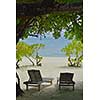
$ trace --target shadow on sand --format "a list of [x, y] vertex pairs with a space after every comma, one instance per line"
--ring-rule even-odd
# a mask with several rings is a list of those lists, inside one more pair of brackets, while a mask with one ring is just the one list
[[25, 95], [16, 98], [16, 100], [83, 100], [83, 90], [81, 89], [76, 89], [73, 91], [71, 87], [67, 88], [69, 87], [65, 87], [60, 90], [58, 89], [58, 85], [55, 84], [54, 87], [49, 86], [45, 85], [42, 86], [40, 91], [39, 92], [36, 88], [32, 88], [27, 91], [25, 89], [24, 94]]

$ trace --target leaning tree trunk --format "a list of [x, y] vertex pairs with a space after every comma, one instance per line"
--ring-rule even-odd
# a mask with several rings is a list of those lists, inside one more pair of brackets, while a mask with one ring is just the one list
[[80, 64], [81, 61], [80, 60], [83, 55], [81, 55], [78, 59], [77, 63], [77, 67], [78, 67], [82, 66]]
[[16, 68], [19, 68], [19, 64], [18, 66], [19, 61], [19, 59], [16, 63]]
[[70, 56], [68, 59], [69, 64], [70, 62], [69, 66], [73, 66]]
[[41, 66], [41, 62], [40, 64], [41, 60], [39, 56], [37, 51], [36, 58], [36, 64], [37, 66]]
[[35, 65], [33, 61], [30, 57], [26, 56], [32, 64], [34, 66]]
[[37, 58], [36, 63], [37, 66], [41, 66], [41, 62], [40, 64], [41, 60]]

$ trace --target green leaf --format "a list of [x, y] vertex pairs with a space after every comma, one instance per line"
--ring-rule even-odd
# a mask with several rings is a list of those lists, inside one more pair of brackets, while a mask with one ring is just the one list
[[21, 60], [23, 58], [21, 57], [28, 56], [32, 56], [33, 54], [38, 52], [39, 50], [40, 49], [44, 47], [46, 45], [42, 44], [35, 44], [29, 45], [23, 42], [19, 42], [16, 47], [16, 58], [17, 60]]

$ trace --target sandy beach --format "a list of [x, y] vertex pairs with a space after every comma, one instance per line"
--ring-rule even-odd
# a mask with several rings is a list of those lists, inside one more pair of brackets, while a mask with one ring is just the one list
[[[52, 100], [65, 100], [65, 97], [68, 100], [82, 100], [83, 98], [83, 68], [81, 67], [82, 68], [68, 67], [67, 64], [67, 58], [65, 57], [43, 57], [42, 64], [42, 66], [32, 66], [31, 61], [30, 63], [28, 59], [24, 57], [22, 61], [19, 63], [20, 67], [21, 68], [17, 69], [17, 72], [21, 80], [21, 87], [25, 92], [24, 96], [20, 97], [17, 97], [17, 100], [45, 100], [43, 99]], [[53, 83], [51, 86], [45, 85], [44, 84], [41, 88], [41, 91], [37, 91], [37, 89], [33, 87], [30, 90], [26, 91], [25, 90], [25, 84], [24, 86], [23, 82], [28, 80], [29, 78], [27, 73], [27, 69], [28, 70], [30, 69], [39, 69], [41, 72], [42, 77], [50, 77], [54, 78]], [[74, 80], [76, 84], [75, 85], [75, 91], [72, 91], [72, 88], [70, 87], [62, 89], [62, 91], [59, 91], [58, 88], [57, 81], [57, 77], [59, 77], [60, 73], [61, 72], [70, 72], [74, 73], [74, 77], [73, 80]]]

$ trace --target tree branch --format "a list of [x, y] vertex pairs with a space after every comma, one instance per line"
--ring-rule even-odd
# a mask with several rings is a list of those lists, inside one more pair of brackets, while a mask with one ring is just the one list
[[66, 3], [68, 4], [54, 2], [45, 4], [46, 3], [40, 2], [36, 3], [26, 3], [18, 4], [17, 2], [16, 7], [17, 8], [16, 11], [17, 9], [16, 15], [17, 13], [17, 17], [21, 17], [28, 16], [32, 17], [33, 16], [39, 16], [45, 14], [57, 12], [62, 12], [62, 11], [66, 12], [75, 11], [75, 12], [80, 11], [84, 8], [82, 8], [83, 6], [83, 2], [73, 3]]
[[32, 24], [33, 19], [31, 18], [27, 19], [26, 19], [25, 23], [21, 25], [17, 26], [16, 31], [17, 34], [16, 39], [16, 43], [18, 43], [20, 37], [21, 38], [23, 35], [25, 30], [30, 24], [31, 22]]

